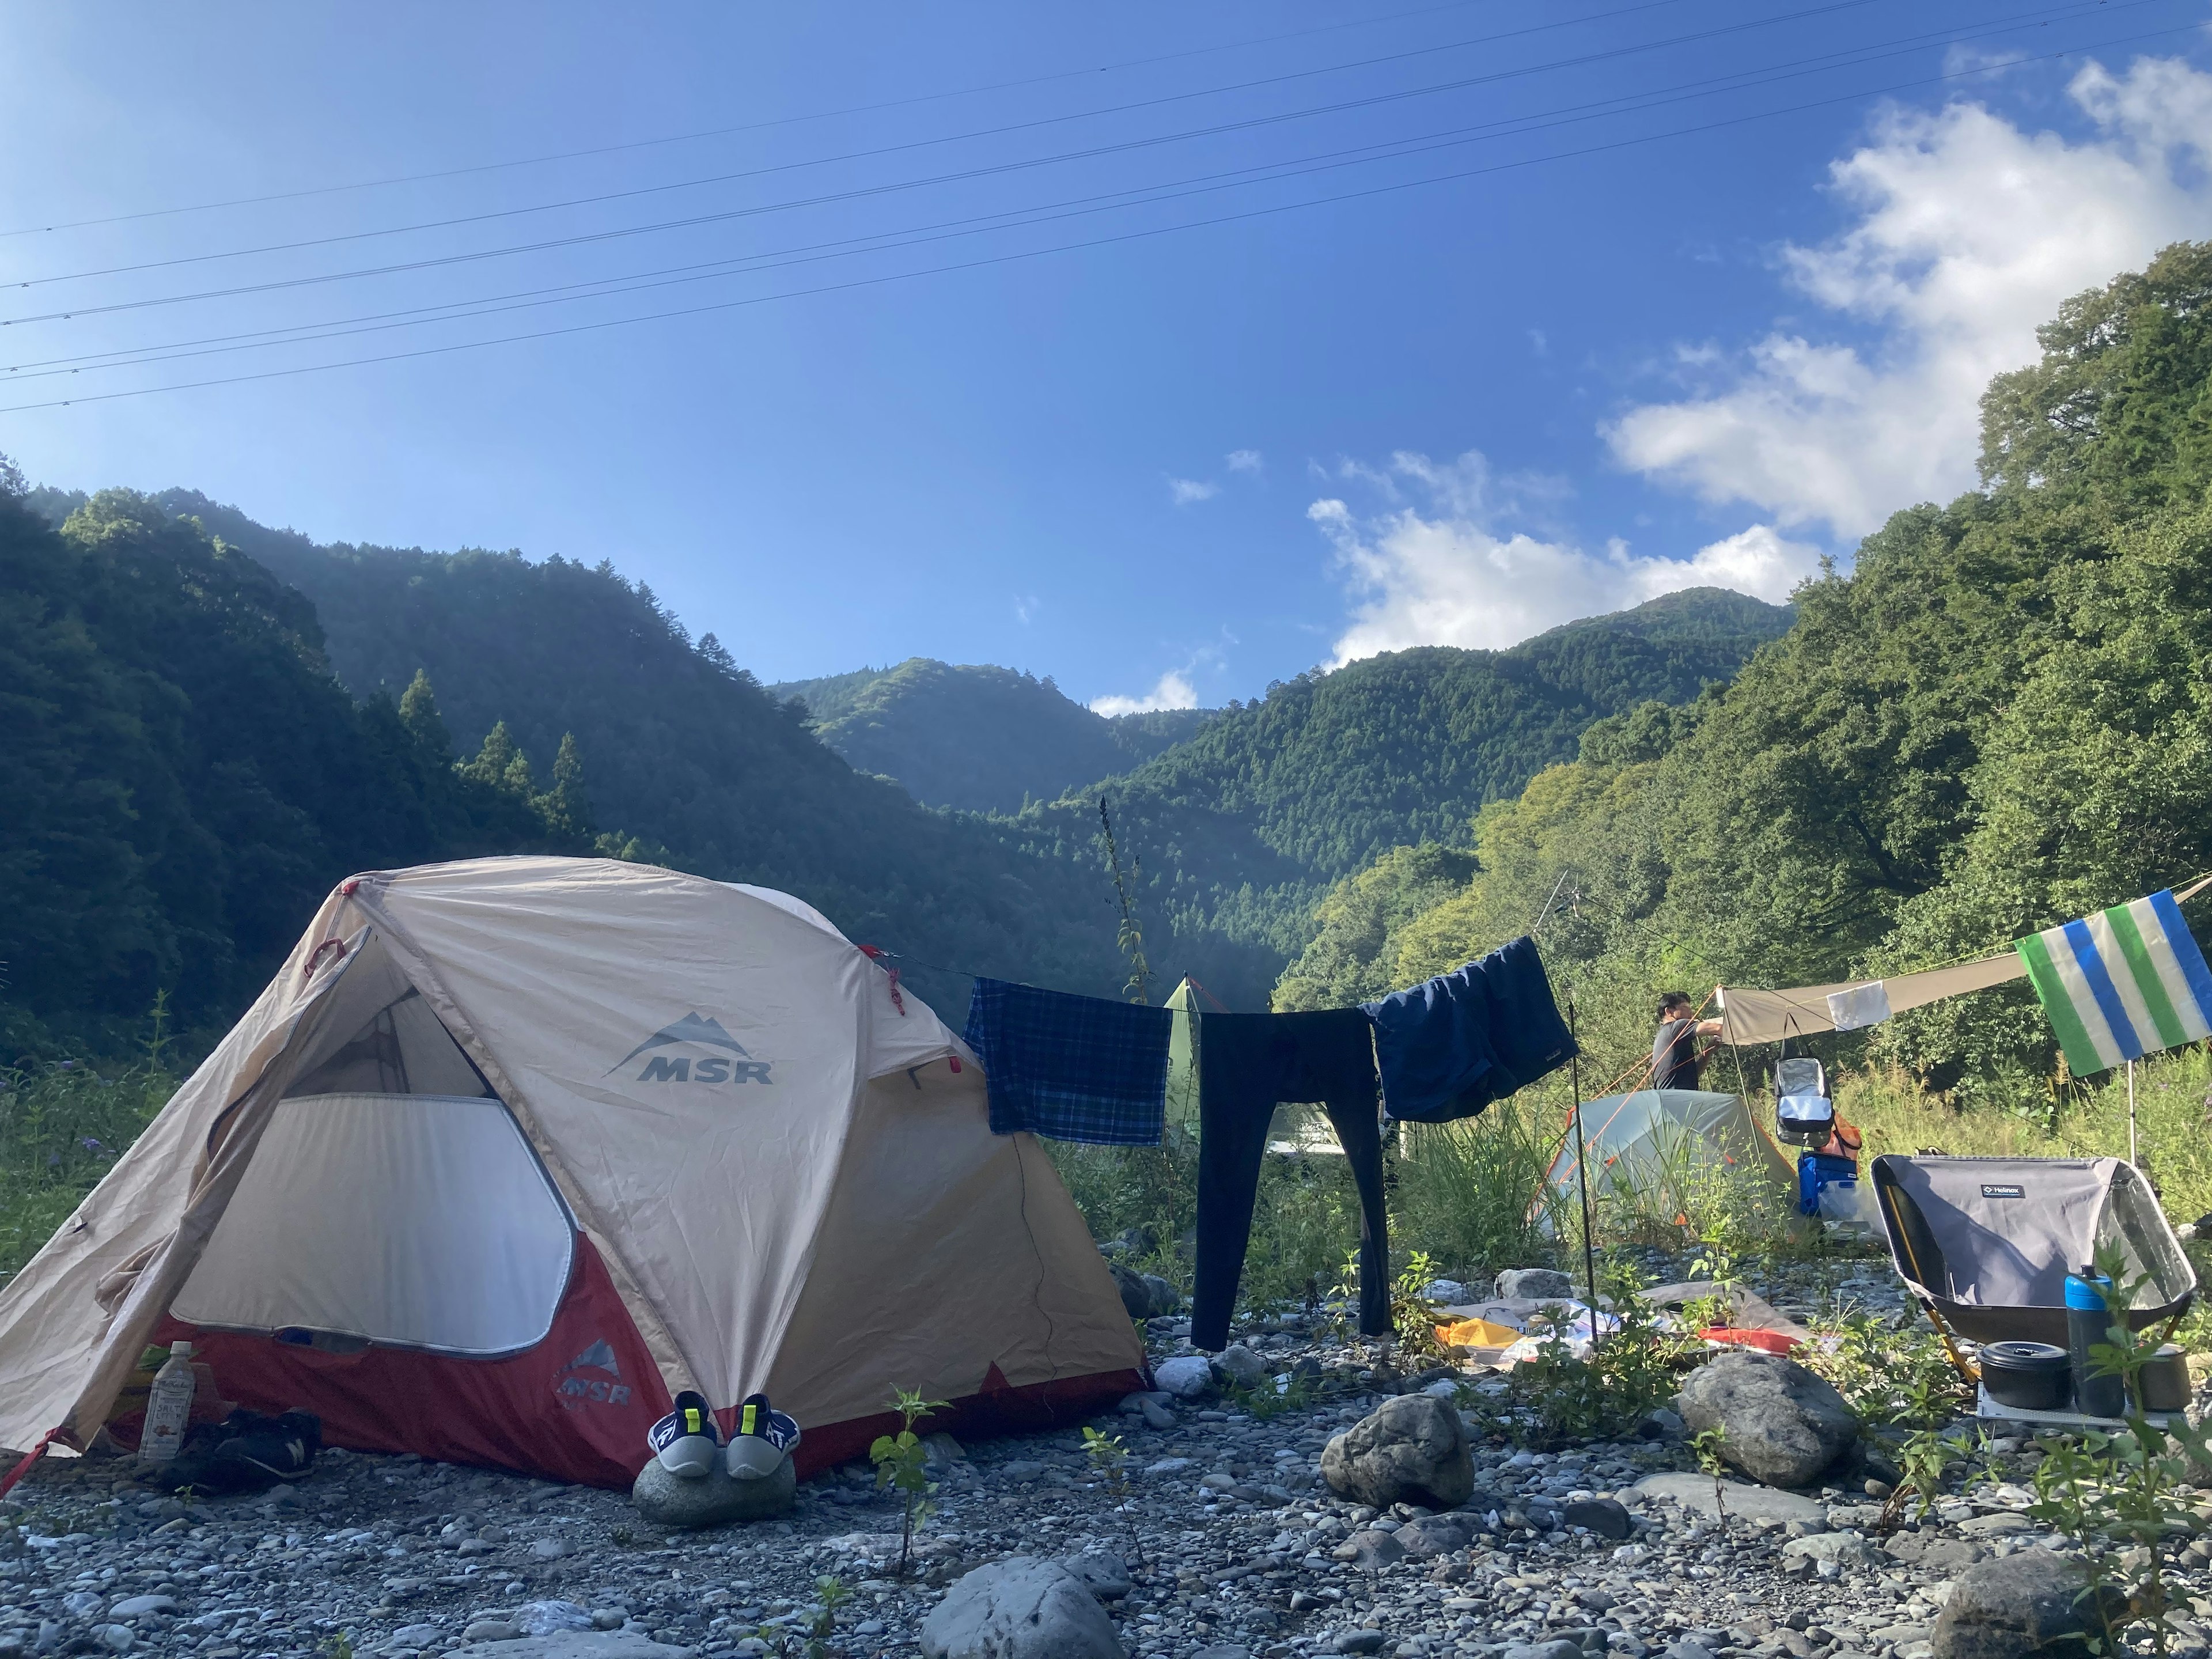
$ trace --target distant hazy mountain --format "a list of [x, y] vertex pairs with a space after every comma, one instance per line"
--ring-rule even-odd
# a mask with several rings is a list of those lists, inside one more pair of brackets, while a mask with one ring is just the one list
[[1053, 680], [992, 665], [959, 665], [916, 656], [894, 666], [770, 685], [773, 696], [805, 701], [816, 733], [858, 769], [895, 779], [923, 803], [977, 811], [1013, 813], [1030, 800], [1054, 800], [1071, 788], [1134, 768], [1197, 731], [1217, 711], [1191, 709], [1105, 718], [1062, 695]]

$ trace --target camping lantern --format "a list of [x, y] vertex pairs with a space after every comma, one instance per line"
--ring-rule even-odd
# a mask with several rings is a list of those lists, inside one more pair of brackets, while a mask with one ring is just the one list
[[1807, 1056], [1779, 1060], [1776, 1073], [1778, 1139], [1787, 1144], [1807, 1148], [1825, 1146], [1834, 1134], [1836, 1117], [1835, 1109], [1826, 1083], [1821, 1062]]

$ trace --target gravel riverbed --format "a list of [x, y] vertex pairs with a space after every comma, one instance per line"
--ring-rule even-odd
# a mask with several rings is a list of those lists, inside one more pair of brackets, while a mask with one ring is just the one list
[[[629, 1631], [708, 1656], [756, 1654], [797, 1643], [829, 1575], [848, 1591], [830, 1645], [850, 1656], [914, 1653], [920, 1623], [960, 1573], [1009, 1555], [1120, 1557], [1129, 1584], [1105, 1602], [1130, 1656], [1182, 1659], [1230, 1645], [1261, 1659], [1328, 1653], [1564, 1659], [1572, 1653], [1839, 1656], [1921, 1659], [1954, 1576], [1989, 1555], [2057, 1547], [2021, 1516], [2033, 1449], [1999, 1454], [1998, 1481], [1957, 1496], [1923, 1527], [1884, 1535], [1866, 1495], [1834, 1487], [1715, 1518], [1693, 1480], [1662, 1498], [1638, 1482], [1692, 1465], [1680, 1438], [1647, 1424], [1557, 1455], [1478, 1443], [1476, 1493], [1455, 1518], [1470, 1541], [1439, 1549], [1453, 1527], [1407, 1528], [1421, 1510], [1380, 1514], [1332, 1498], [1316, 1473], [1324, 1444], [1415, 1379], [1395, 1378], [1370, 1352], [1321, 1339], [1297, 1318], [1255, 1322], [1238, 1334], [1277, 1376], [1317, 1370], [1347, 1392], [1261, 1420], [1213, 1399], [1109, 1413], [1093, 1421], [1122, 1437], [1130, 1455], [1125, 1498], [1097, 1477], [1078, 1427], [940, 1450], [940, 1488], [914, 1577], [893, 1576], [899, 1511], [861, 1465], [808, 1480], [789, 1518], [692, 1534], [662, 1534], [617, 1494], [412, 1459], [325, 1451], [308, 1480], [259, 1498], [183, 1501], [149, 1492], [123, 1459], [46, 1460], [1, 1505], [0, 1659], [30, 1654], [191, 1654], [210, 1659], [422, 1654], [568, 1627]], [[1759, 1283], [1777, 1305], [1807, 1310], [1838, 1292], [1879, 1309], [1900, 1305], [1894, 1286], [1874, 1267], [1828, 1264]], [[2209, 1651], [2197, 1618], [2212, 1624], [2212, 1547], [2189, 1547], [2175, 1651]], [[1627, 1507], [1626, 1538], [1571, 1525], [1569, 1506], [1610, 1494]], [[1188, 1351], [1172, 1321], [1153, 1322], [1156, 1358]]]

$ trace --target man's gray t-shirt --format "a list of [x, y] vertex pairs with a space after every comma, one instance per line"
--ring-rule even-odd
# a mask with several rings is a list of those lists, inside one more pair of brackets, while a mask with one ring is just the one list
[[1658, 1027], [1652, 1048], [1653, 1079], [1651, 1088], [1695, 1090], [1699, 1086], [1699, 1066], [1696, 1054], [1697, 1022], [1690, 1017], [1669, 1019]]

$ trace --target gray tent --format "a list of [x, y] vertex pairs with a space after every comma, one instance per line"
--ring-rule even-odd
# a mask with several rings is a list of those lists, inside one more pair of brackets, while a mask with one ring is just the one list
[[[1689, 1188], [1702, 1176], [1717, 1170], [1746, 1170], [1767, 1181], [1781, 1194], [1794, 1190], [1795, 1170], [1739, 1096], [1711, 1091], [1644, 1090], [1587, 1101], [1581, 1109], [1593, 1198], [1607, 1196], [1668, 1211], [1686, 1206]], [[1553, 1205], [1577, 1202], [1577, 1142], [1571, 1118], [1550, 1164], [1547, 1191]]]
[[2067, 1273], [2093, 1261], [2100, 1250], [2118, 1247], [2132, 1273], [2147, 1273], [2149, 1282], [2138, 1305], [2126, 1313], [2130, 1328], [2142, 1329], [2186, 1310], [2197, 1289], [2196, 1275], [2143, 1176], [2121, 1158], [2053, 1159], [1884, 1156], [1873, 1160], [1872, 1179], [1897, 1270], [1940, 1325], [1978, 1343], [2021, 1339], [2063, 1346], [2068, 1341], [2063, 1285]]

